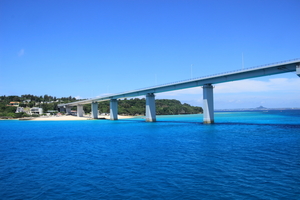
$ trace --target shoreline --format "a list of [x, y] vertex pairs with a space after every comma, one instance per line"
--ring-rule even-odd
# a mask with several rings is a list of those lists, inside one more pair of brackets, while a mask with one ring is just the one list
[[[110, 118], [110, 116], [99, 116], [98, 119], [93, 119], [89, 117], [85, 116], [84, 117], [70, 116], [52, 116], [48, 117], [40, 117], [28, 119], [20, 119], [18, 120], [38, 121], [74, 121], [91, 120], [109, 120]], [[124, 116], [118, 115], [118, 119], [123, 119], [134, 118], [134, 116]]]

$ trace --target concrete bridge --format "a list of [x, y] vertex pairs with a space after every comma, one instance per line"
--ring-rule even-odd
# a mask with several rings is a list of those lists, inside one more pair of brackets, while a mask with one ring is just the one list
[[98, 102], [103, 101], [110, 101], [110, 120], [117, 120], [118, 108], [118, 103], [117, 99], [146, 95], [146, 122], [156, 122], [155, 94], [165, 92], [184, 89], [195, 87], [203, 87], [203, 123], [207, 124], [214, 123], [214, 111], [213, 88], [213, 84], [215, 84], [233, 81], [245, 79], [260, 77], [278, 74], [290, 72], [295, 72], [300, 78], [300, 59], [296, 59], [294, 60], [288, 61], [257, 67], [223, 73], [197, 78], [157, 86], [134, 90], [90, 99], [64, 104], [59, 104], [58, 106], [60, 110], [65, 109], [66, 113], [71, 113], [71, 107], [77, 106], [77, 117], [83, 117], [83, 104], [91, 104], [92, 112], [92, 118], [98, 119]]

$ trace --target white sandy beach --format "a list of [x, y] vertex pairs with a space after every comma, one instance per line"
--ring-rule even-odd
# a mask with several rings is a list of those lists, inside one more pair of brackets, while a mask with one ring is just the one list
[[[73, 121], [78, 120], [95, 120], [91, 118], [86, 116], [86, 117], [69, 116], [61, 116], [55, 117], [51, 116], [49, 117], [39, 117], [31, 119], [31, 120], [40, 121], [59, 121], [66, 120], [64, 121], [75, 120]], [[122, 119], [133, 118], [133, 116], [124, 116], [118, 115], [118, 119]], [[110, 118], [110, 116], [99, 116], [99, 118], [111, 119]]]

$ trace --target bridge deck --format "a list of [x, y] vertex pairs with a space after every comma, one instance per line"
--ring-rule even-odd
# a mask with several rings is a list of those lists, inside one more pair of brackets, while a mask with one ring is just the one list
[[242, 70], [238, 70], [230, 72], [222, 73], [214, 75], [191, 79], [188, 80], [171, 83], [156, 86], [140, 89], [109, 95], [75, 102], [63, 104], [59, 104], [58, 106], [74, 106], [84, 104], [89, 104], [93, 102], [106, 101], [106, 100], [132, 97], [144, 95], [151, 93], [159, 93], [177, 90], [189, 88], [202, 86], [206, 84], [214, 84], [246, 79], [260, 77], [290, 72], [297, 71], [298, 76], [300, 73], [300, 59], [296, 59], [294, 60], [288, 61], [257, 67], [244, 69]]

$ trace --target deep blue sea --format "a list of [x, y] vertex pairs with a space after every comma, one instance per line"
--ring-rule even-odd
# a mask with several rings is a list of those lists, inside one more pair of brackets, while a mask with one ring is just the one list
[[267, 112], [217, 112], [215, 116], [216, 123], [211, 125], [202, 125], [202, 115], [158, 116], [156, 123], [145, 122], [140, 118], [114, 121], [106, 120], [66, 121], [30, 121], [4, 120], [0, 121], [0, 199], [143, 199], [273, 199], [300, 199], [300, 111], [271, 111]]

